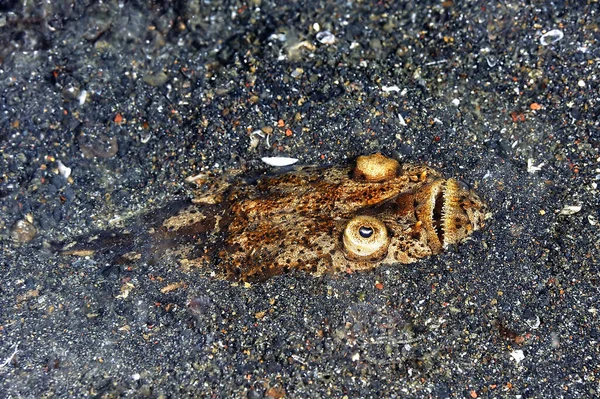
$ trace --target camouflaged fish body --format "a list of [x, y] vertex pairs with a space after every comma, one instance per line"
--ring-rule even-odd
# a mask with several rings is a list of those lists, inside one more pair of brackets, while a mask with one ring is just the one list
[[326, 168], [302, 167], [281, 175], [263, 177], [251, 184], [239, 179], [217, 179], [207, 184], [200, 184], [194, 192], [193, 204], [183, 207], [151, 230], [149, 237], [151, 244], [148, 248], [154, 257], [166, 254], [177, 257], [184, 267], [214, 267], [217, 274], [231, 280], [258, 281], [296, 269], [319, 275], [329, 273], [370, 269], [385, 264], [410, 263], [427, 256], [441, 252], [447, 246], [464, 240], [474, 231], [482, 227], [486, 214], [486, 206], [473, 191], [454, 179], [443, 179], [437, 171], [426, 166], [403, 164], [379, 154], [358, 157], [355, 166]]

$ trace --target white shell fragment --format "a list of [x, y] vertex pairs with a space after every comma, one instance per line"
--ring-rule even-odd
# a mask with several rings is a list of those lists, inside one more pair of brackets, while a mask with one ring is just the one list
[[298, 158], [284, 157], [262, 157], [261, 160], [265, 163], [271, 166], [288, 166], [298, 162]]
[[382, 91], [385, 92], [398, 92], [401, 90], [397, 85], [393, 85], [391, 86], [382, 86]]
[[398, 114], [398, 117], [400, 121], [400, 124], [403, 126], [407, 126], [406, 120], [404, 118], [401, 114]]
[[66, 166], [59, 160], [56, 161], [58, 169], [58, 170], [61, 176], [67, 179], [70, 177], [72, 170], [72, 169]]
[[319, 43], [328, 45], [333, 44], [334, 44], [336, 40], [334, 35], [329, 31], [324, 31], [317, 33], [316, 38]]
[[556, 29], [554, 29], [547, 32], [540, 37], [540, 43], [542, 46], [546, 46], [551, 45], [558, 42], [559, 41], [564, 37], [564, 33], [560, 30]]
[[518, 364], [523, 360], [524, 360], [525, 356], [523, 350], [515, 350], [510, 353], [511, 358]]
[[530, 158], [529, 158], [527, 162], [527, 172], [531, 174], [532, 174], [541, 170], [544, 165], [544, 163], [543, 162], [537, 165], [537, 166], [533, 164], [534, 160]]
[[82, 90], [79, 95], [78, 99], [79, 103], [80, 106], [84, 105], [86, 101], [88, 93], [86, 90]]
[[559, 215], [572, 215], [577, 213], [581, 211], [582, 207], [581, 205], [565, 205], [561, 211], [560, 211]]

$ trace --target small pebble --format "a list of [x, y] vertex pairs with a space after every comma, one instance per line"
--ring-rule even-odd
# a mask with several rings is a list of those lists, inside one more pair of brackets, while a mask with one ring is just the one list
[[116, 137], [109, 137], [101, 133], [97, 134], [84, 132], [78, 136], [78, 142], [80, 149], [86, 158], [92, 158], [96, 157], [101, 158], [110, 158], [117, 154], [119, 147]]
[[10, 236], [13, 241], [20, 243], [25, 243], [31, 241], [35, 236], [37, 232], [34, 226], [29, 222], [25, 220], [19, 220], [11, 227], [10, 232]]
[[159, 87], [163, 85], [167, 82], [169, 78], [167, 74], [165, 72], [161, 71], [155, 74], [147, 74], [143, 76], [142, 80], [149, 85], [153, 87]]

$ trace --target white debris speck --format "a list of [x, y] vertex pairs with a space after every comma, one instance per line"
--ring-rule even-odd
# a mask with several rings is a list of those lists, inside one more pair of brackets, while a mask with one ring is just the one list
[[539, 328], [541, 321], [539, 317], [540, 316], [535, 315], [535, 318], [528, 320], [526, 320], [526, 322], [530, 328], [535, 329]]
[[487, 63], [490, 68], [491, 68], [495, 67], [498, 63], [498, 58], [493, 55], [489, 55], [485, 57]]
[[398, 114], [398, 117], [401, 125], [403, 126], [407, 126], [407, 124], [405, 120], [401, 114]]
[[359, 361], [360, 357], [360, 354], [358, 353], [356, 353], [352, 355], [352, 361]]
[[301, 76], [304, 72], [303, 68], [299, 68], [299, 67], [295, 69], [291, 72], [291, 76], [295, 78], [297, 78]]
[[353, 41], [350, 45], [350, 48], [351, 50], [360, 46], [360, 44], [359, 43], [354, 41], [354, 43]]
[[598, 222], [596, 217], [595, 216], [590, 214], [587, 218], [590, 225], [595, 226], [596, 226]]
[[288, 166], [298, 162], [298, 159], [289, 157], [264, 157], [260, 159], [265, 163], [272, 166]]
[[79, 105], [84, 105], [85, 102], [87, 98], [87, 94], [88, 94], [86, 90], [82, 90], [79, 95], [78, 97]]
[[199, 173], [199, 174], [192, 176], [187, 176], [189, 177], [185, 178], [185, 181], [189, 183], [194, 182], [198, 180], [206, 180], [208, 177], [209, 176], [205, 173]]
[[107, 221], [109, 226], [114, 226], [119, 224], [123, 221], [123, 217], [121, 217], [120, 215], [116, 215]]
[[140, 142], [144, 144], [148, 142], [151, 139], [152, 135], [152, 134], [149, 130], [148, 132], [144, 132], [140, 134]]
[[319, 32], [320, 31], [320, 27], [319, 23], [315, 22], [313, 25], [313, 30], [314, 28], [315, 32]]
[[281, 33], [274, 33], [269, 36], [268, 40], [272, 41], [276, 41], [285, 42], [287, 38], [285, 34]]
[[329, 31], [325, 31], [317, 33], [316, 38], [319, 43], [328, 45], [333, 44], [335, 43], [336, 39], [334, 35]]
[[551, 344], [552, 348], [556, 349], [560, 347], [560, 339], [559, 335], [555, 332], [554, 332], [550, 334], [551, 338]]
[[68, 179], [71, 174], [72, 170], [72, 169], [66, 166], [59, 160], [56, 160], [57, 163], [59, 174], [65, 178], [66, 179]]
[[525, 357], [523, 350], [515, 350], [511, 352], [510, 355], [516, 363], [517, 364], [519, 364]]
[[559, 215], [572, 215], [577, 213], [581, 211], [582, 207], [581, 205], [565, 205], [561, 211], [560, 211]]
[[542, 46], [546, 46], [551, 45], [559, 41], [564, 37], [564, 33], [560, 30], [556, 29], [554, 29], [547, 32], [540, 37], [540, 43]]
[[254, 130], [250, 135], [249, 151], [255, 150], [258, 146], [260, 142], [260, 138], [264, 138], [265, 136], [261, 130]]
[[304, 365], [306, 366], [309, 364], [306, 361], [299, 356], [297, 355], [292, 355], [292, 359], [293, 359], [299, 363]]
[[580, 80], [578, 81], [578, 85], [580, 88], [584, 88], [586, 85], [586, 84], [584, 80]]
[[457, 106], [459, 106], [460, 102], [460, 100], [456, 98], [452, 100], [452, 105]]
[[137, 381], [141, 379], [141, 375], [139, 373], [135, 373], [131, 376], [134, 381]]
[[13, 345], [14, 349], [12, 353], [6, 358], [2, 364], [0, 364], [0, 369], [1, 369], [6, 366], [11, 362], [18, 351], [18, 347], [20, 343], [21, 342], [17, 342], [17, 343]]
[[397, 85], [393, 85], [391, 86], [382, 86], [382, 91], [385, 92], [398, 92], [401, 90]]
[[426, 66], [429, 66], [441, 64], [448, 62], [448, 60], [445, 59], [441, 60], [433, 61], [425, 63]]
[[529, 158], [527, 162], [527, 172], [531, 174], [532, 174], [541, 170], [544, 165], [544, 163], [543, 162], [535, 166], [533, 162], [534, 162], [534, 160], [530, 158]]

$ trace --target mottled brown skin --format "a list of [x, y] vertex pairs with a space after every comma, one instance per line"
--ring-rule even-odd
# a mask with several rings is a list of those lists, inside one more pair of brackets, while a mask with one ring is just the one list
[[[215, 179], [209, 184], [202, 184], [195, 190], [193, 204], [184, 206], [161, 222], [150, 219], [148, 234], [136, 239], [128, 246], [112, 246], [113, 254], [136, 259], [142, 239], [147, 241], [142, 258], [160, 259], [164, 256], [176, 256], [184, 268], [214, 266], [218, 276], [237, 281], [259, 281], [296, 269], [319, 275], [330, 273], [371, 269], [378, 266], [399, 263], [406, 264], [439, 252], [449, 245], [458, 243], [483, 226], [487, 208], [475, 193], [454, 179], [443, 179], [438, 172], [429, 167], [404, 164], [378, 154], [358, 158], [354, 167], [303, 167], [284, 174], [263, 177], [251, 184], [241, 179]], [[89, 249], [69, 249], [62, 252], [72, 254]]]

